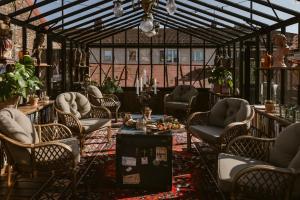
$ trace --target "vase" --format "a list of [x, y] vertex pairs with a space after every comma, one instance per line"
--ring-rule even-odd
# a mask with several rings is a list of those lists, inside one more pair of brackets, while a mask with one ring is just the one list
[[29, 104], [32, 106], [37, 107], [38, 106], [39, 98], [37, 97], [30, 97], [29, 100]]
[[220, 84], [216, 84], [216, 82], [213, 86], [213, 92], [216, 93], [222, 93], [222, 86]]
[[264, 68], [271, 68], [272, 62], [272, 56], [270, 54], [266, 53], [265, 53], [262, 58], [261, 67]]

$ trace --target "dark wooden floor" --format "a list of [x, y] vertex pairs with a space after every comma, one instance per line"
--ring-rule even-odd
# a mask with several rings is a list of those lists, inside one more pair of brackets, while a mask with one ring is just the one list
[[37, 177], [31, 178], [19, 177], [15, 183], [13, 189], [10, 190], [7, 185], [7, 176], [3, 174], [0, 178], [0, 199], [3, 200], [7, 199], [14, 200], [23, 200], [34, 199], [34, 197], [37, 192], [50, 177], [42, 176], [44, 177]]

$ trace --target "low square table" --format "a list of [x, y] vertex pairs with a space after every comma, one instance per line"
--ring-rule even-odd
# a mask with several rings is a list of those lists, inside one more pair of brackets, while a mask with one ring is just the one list
[[[161, 134], [156, 135], [144, 133], [145, 132], [132, 128], [122, 127], [118, 132], [116, 138], [116, 169], [117, 183], [119, 187], [135, 188], [139, 188], [153, 190], [160, 190], [169, 191], [172, 187], [172, 132], [168, 131]], [[152, 117], [152, 120], [157, 120], [163, 117], [157, 115]], [[133, 118], [142, 117], [133, 115]]]

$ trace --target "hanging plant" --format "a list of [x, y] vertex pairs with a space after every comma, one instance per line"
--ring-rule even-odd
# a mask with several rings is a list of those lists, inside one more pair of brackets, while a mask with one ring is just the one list
[[221, 87], [226, 87], [230, 89], [233, 89], [233, 79], [231, 71], [223, 67], [216, 67], [212, 69], [211, 73], [211, 77], [208, 79], [209, 83], [211, 83], [215, 85], [217, 85]]

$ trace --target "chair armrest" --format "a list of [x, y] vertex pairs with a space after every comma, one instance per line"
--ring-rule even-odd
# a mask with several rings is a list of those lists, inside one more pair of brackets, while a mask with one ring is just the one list
[[[96, 102], [95, 100], [99, 100], [100, 103], [99, 104], [97, 103], [98, 104], [93, 106], [98, 106], [113, 107], [120, 107], [120, 103], [119, 101], [114, 99], [115, 98], [110, 97], [110, 95], [106, 95], [102, 98], [97, 97], [93, 95], [89, 95], [90, 99], [92, 98], [93, 100], [92, 102]], [[116, 95], [115, 97], [117, 97]]]
[[66, 167], [70, 168], [74, 168], [75, 166], [75, 158], [72, 152], [72, 148], [67, 145], [59, 142], [46, 142], [42, 143], [35, 144], [32, 148], [31, 154], [34, 168], [38, 169], [39, 170], [49, 171], [54, 170], [61, 171], [61, 170], [65, 171]]
[[166, 94], [164, 96], [164, 104], [169, 101], [171, 100], [173, 95], [170, 93]]
[[197, 95], [193, 96], [192, 96], [189, 101], [189, 107], [191, 107], [195, 101], [197, 96]]
[[45, 142], [34, 144], [25, 144], [10, 138], [0, 133], [0, 140], [12, 144], [21, 148], [31, 149], [31, 158], [33, 162], [33, 167], [36, 168], [40, 169], [41, 167], [48, 171], [55, 170], [61, 170], [65, 169], [66, 166], [74, 167], [75, 165], [75, 158], [72, 152], [72, 150], [68, 145], [55, 141], [49, 142]]
[[232, 154], [240, 156], [252, 158], [258, 160], [268, 161], [270, 149], [273, 146], [275, 142], [275, 138], [261, 138], [250, 136], [239, 136], [230, 141], [227, 147], [226, 152]]
[[208, 124], [209, 119], [210, 111], [206, 112], [197, 112], [193, 113], [188, 117], [187, 124], [187, 128], [189, 128], [189, 126], [199, 124]]
[[284, 199], [289, 196], [292, 190], [294, 181], [297, 174], [291, 169], [285, 168], [281, 168], [269, 165], [253, 165], [241, 170], [234, 176], [233, 181], [233, 192], [237, 194], [237, 193], [242, 192], [243, 194], [247, 194], [252, 196], [257, 194], [260, 198], [263, 197], [276, 197], [276, 199]]
[[220, 151], [224, 152], [226, 149], [226, 148], [230, 141], [239, 136], [246, 135], [247, 135], [248, 131], [247, 128], [247, 124], [244, 120], [244, 122], [235, 122], [228, 124], [225, 128], [223, 132], [220, 136], [218, 140], [220, 141], [218, 143], [220, 144], [219, 149], [220, 147]]
[[66, 113], [62, 111], [55, 107], [55, 109], [57, 113], [58, 117], [58, 121], [66, 126], [73, 131], [75, 131], [80, 136], [82, 134], [83, 130], [83, 128], [78, 118], [74, 116], [74, 115], [70, 113]]
[[34, 125], [34, 127], [38, 134], [41, 142], [45, 142], [63, 139], [72, 137], [72, 133], [70, 129], [64, 125], [62, 124], [54, 123], [50, 123], [52, 124], [44, 124]]
[[96, 118], [102, 118], [111, 119], [111, 114], [110, 110], [103, 106], [96, 106], [92, 105], [91, 104], [92, 108], [90, 112], [91, 117]]

